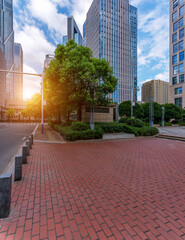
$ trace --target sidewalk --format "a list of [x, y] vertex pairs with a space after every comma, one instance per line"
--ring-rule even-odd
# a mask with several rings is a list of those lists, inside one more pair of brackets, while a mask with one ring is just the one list
[[180, 240], [185, 239], [185, 190], [184, 186], [185, 154], [185, 143], [153, 138], [86, 143], [62, 144], [34, 143], [27, 165], [23, 165], [23, 181], [13, 183], [11, 211], [9, 218], [4, 220], [0, 220], [0, 240], [10, 240], [49, 239], [53, 240], [88, 239], [108, 239], [135, 240], [139, 239]]
[[57, 143], [65, 143], [64, 139], [63, 138], [60, 134], [55, 131], [50, 127], [46, 124], [45, 126], [44, 124], [44, 132], [42, 135], [41, 130], [41, 125], [39, 125], [35, 134], [34, 139], [35, 142], [40, 142]]

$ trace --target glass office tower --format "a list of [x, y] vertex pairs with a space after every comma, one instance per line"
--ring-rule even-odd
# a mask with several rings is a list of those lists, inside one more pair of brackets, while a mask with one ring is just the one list
[[185, 76], [184, 78], [185, 70], [185, 56], [184, 52], [185, 40], [185, 29], [184, 25], [185, 13], [185, 1], [183, 0], [170, 0], [170, 77], [169, 98], [169, 102], [175, 104], [179, 107], [184, 109], [185, 107]]
[[132, 93], [134, 93], [134, 74], [132, 53], [131, 32], [137, 35], [137, 31], [131, 31], [130, 13], [129, 0], [94, 0], [87, 14], [86, 25], [86, 46], [91, 48], [93, 52], [93, 56], [101, 59], [103, 58], [107, 60], [110, 64], [113, 69], [114, 75], [119, 79], [117, 87], [113, 94], [109, 94], [109, 98], [114, 102], [120, 103], [126, 100], [131, 100], [132, 96]]
[[130, 6], [130, 20], [131, 32], [132, 48], [132, 59], [133, 63], [134, 79], [134, 101], [137, 101], [137, 8], [131, 5]]
[[[6, 70], [12, 70], [13, 72], [14, 64], [14, 40], [13, 21], [13, 5], [12, 0], [0, 0], [0, 39], [1, 43], [0, 46], [5, 56], [5, 66]], [[10, 73], [6, 74], [6, 98], [11, 100], [12, 99], [14, 94], [13, 90], [14, 78], [13, 80], [14, 75]]]
[[83, 41], [82, 36], [78, 27], [75, 21], [73, 16], [71, 16], [67, 18], [67, 40], [70, 41], [68, 40], [73, 39], [78, 45], [82, 45], [83, 43]]
[[[19, 72], [23, 72], [23, 53], [21, 44], [17, 43], [15, 43], [14, 46], [14, 71]], [[14, 74], [14, 99], [17, 100], [23, 100], [23, 75], [18, 74]]]

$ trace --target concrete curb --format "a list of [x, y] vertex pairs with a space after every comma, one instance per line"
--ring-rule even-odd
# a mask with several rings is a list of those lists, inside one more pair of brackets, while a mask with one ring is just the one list
[[[23, 144], [19, 147], [15, 155], [12, 157], [7, 166], [2, 173], [3, 174], [10, 174], [8, 173], [12, 174], [12, 181], [14, 180], [14, 176], [15, 164], [15, 157], [18, 155], [22, 155], [22, 148], [24, 144], [25, 146], [26, 141], [26, 139]], [[36, 131], [36, 128], [37, 130], [39, 124], [37, 124], [37, 125], [32, 133], [34, 135]]]

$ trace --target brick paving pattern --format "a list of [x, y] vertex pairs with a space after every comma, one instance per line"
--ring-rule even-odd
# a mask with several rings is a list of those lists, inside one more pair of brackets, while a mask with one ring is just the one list
[[0, 240], [37, 239], [63, 239], [67, 240], [74, 239], [135, 239], [163, 239], [172, 240], [185, 239], [185, 143], [152, 138], [114, 141], [94, 143], [52, 144], [35, 143], [28, 159], [28, 165], [23, 165], [23, 181], [13, 184], [11, 212], [10, 217], [5, 220], [0, 220]]

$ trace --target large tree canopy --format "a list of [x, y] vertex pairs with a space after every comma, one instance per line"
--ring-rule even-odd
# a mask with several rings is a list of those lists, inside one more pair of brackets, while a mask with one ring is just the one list
[[[129, 100], [127, 101], [125, 101], [119, 104], [119, 113], [120, 117], [124, 116], [129, 117], [131, 117], [131, 101]], [[139, 105], [137, 102], [135, 102], [135, 106], [133, 108], [133, 115], [134, 117], [142, 119], [144, 115], [144, 111], [140, 103]]]
[[65, 45], [58, 45], [55, 52], [55, 56], [54, 60], [52, 60], [48, 69], [45, 69], [44, 86], [45, 92], [44, 92], [47, 103], [47, 108], [50, 116], [52, 117], [57, 116], [59, 120], [61, 115], [67, 119], [68, 119], [71, 112], [77, 109], [78, 111], [78, 121], [81, 117], [81, 106], [87, 103], [104, 104], [108, 102], [107, 94], [112, 93], [115, 89], [117, 85], [118, 79], [113, 76], [112, 70], [108, 62], [103, 59], [97, 59], [92, 57], [92, 52], [89, 48], [82, 46], [77, 45], [72, 39]]

